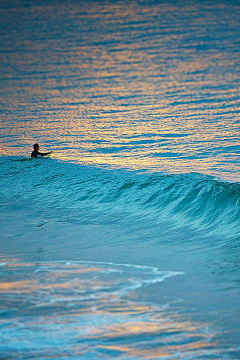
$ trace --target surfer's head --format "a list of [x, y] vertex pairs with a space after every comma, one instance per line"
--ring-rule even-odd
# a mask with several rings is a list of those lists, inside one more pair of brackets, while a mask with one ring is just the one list
[[36, 142], [33, 146], [34, 150], [39, 150], [39, 146]]

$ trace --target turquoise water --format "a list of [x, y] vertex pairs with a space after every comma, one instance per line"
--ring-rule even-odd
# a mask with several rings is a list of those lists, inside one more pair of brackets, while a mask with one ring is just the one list
[[[0, 359], [7, 359], [184, 359], [240, 359], [239, 254], [240, 224], [239, 145], [240, 23], [240, 6], [239, 1], [101, 1], [12, 0], [0, 3], [0, 123]], [[51, 158], [29, 159], [34, 142], [40, 143], [40, 151], [54, 150]]]

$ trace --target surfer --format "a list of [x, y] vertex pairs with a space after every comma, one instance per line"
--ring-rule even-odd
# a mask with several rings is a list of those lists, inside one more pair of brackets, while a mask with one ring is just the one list
[[34, 150], [32, 151], [31, 156], [31, 157], [36, 158], [39, 156], [46, 156], [52, 153], [52, 150], [51, 152], [43, 153], [39, 152], [39, 146], [37, 143], [33, 145]]

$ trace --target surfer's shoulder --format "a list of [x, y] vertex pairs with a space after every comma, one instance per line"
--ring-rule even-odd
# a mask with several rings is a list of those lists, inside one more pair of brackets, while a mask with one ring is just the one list
[[34, 158], [38, 157], [38, 151], [37, 150], [33, 150], [31, 154], [31, 157]]

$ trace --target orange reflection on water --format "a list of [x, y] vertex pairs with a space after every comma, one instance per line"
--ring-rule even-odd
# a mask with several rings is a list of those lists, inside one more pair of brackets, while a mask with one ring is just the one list
[[[7, 136], [7, 142], [0, 147], [0, 153], [6, 155], [29, 155], [33, 142], [38, 142], [45, 148], [54, 150], [54, 158], [80, 163], [132, 169], [183, 173], [193, 171], [208, 174], [219, 174], [228, 178], [239, 178], [238, 154], [225, 146], [238, 146], [239, 126], [237, 122], [239, 108], [238, 99], [239, 87], [238, 50], [231, 57], [231, 43], [229, 49], [221, 46], [222, 34], [220, 30], [218, 39], [210, 39], [208, 26], [218, 26], [218, 11], [227, 10], [224, 5], [215, 4], [216, 14], [210, 5], [184, 4], [186, 18], [182, 19], [183, 9], [181, 5], [159, 4], [97, 4], [93, 7], [85, 4], [84, 12], [80, 5], [48, 6], [49, 18], [53, 21], [56, 17], [60, 24], [67, 15], [70, 25], [72, 20], [84, 38], [81, 42], [76, 34], [66, 33], [65, 46], [61, 37], [52, 39], [43, 32], [41, 41], [33, 42], [26, 38], [17, 40], [26, 50], [24, 58], [14, 51], [9, 54], [12, 66], [20, 69], [20, 74], [3, 74], [3, 78], [9, 79], [3, 92], [6, 107], [11, 113], [20, 109], [24, 114], [14, 122], [11, 115], [6, 115], [7, 119], [1, 119], [1, 137]], [[231, 39], [234, 48], [233, 27], [228, 31], [223, 27], [226, 38]], [[228, 14], [225, 19], [230, 26], [237, 25], [237, 21]], [[37, 6], [38, 16], [44, 16], [44, 7]], [[30, 17], [36, 18], [33, 5], [28, 11]], [[229, 157], [232, 163], [222, 163], [221, 157]], [[163, 142], [162, 135], [174, 134], [167, 141]], [[3, 54], [3, 64], [9, 64], [9, 58]], [[94, 23], [100, 32], [93, 31]], [[53, 53], [46, 50], [54, 48]], [[183, 24], [191, 24], [189, 28]], [[141, 143], [143, 135], [145, 143]], [[182, 132], [188, 136], [182, 137]], [[81, 28], [80, 23], [86, 24]]]
[[[206, 343], [198, 342], [193, 343], [173, 346], [169, 345], [164, 345], [160, 347], [155, 348], [155, 347], [150, 350], [148, 349], [137, 349], [132, 346], [116, 345], [99, 345], [98, 348], [108, 350], [112, 350], [117, 351], [122, 353], [126, 356], [136, 356], [143, 359], [162, 358], [168, 356], [175, 356], [178, 352], [178, 358], [185, 359], [185, 357], [195, 350], [197, 355], [204, 355], [206, 351], [210, 350], [214, 346], [217, 344], [213, 342]], [[203, 349], [203, 352], [200, 350]]]
[[[0, 291], [2, 291], [2, 292], [11, 290], [12, 291], [19, 291], [26, 292], [26, 288], [28, 287], [32, 289], [32, 285], [31, 287], [29, 286], [33, 283], [32, 282], [30, 279], [29, 281], [25, 281], [9, 282], [1, 282], [0, 285]], [[25, 286], [25, 290], [24, 288]]]
[[[210, 353], [214, 353], [213, 348], [217, 348], [217, 342], [212, 340], [214, 334], [204, 329], [204, 324], [200, 322], [185, 321], [179, 316], [167, 316], [155, 306], [151, 305], [141, 305], [136, 302], [129, 302], [125, 303], [123, 299], [119, 299], [116, 304], [112, 303], [100, 306], [100, 313], [111, 315], [111, 323], [102, 325], [97, 327], [89, 327], [87, 334], [83, 336], [87, 339], [97, 339], [112, 342], [108, 345], [98, 344], [97, 348], [112, 351], [116, 351], [122, 354], [122, 356], [135, 357], [143, 359], [160, 358], [166, 356], [175, 356], [177, 353], [179, 358], [185, 359], [186, 354], [199, 355], [203, 355], [206, 351]], [[127, 343], [123, 345], [118, 345], [120, 339], [127, 339]], [[155, 342], [161, 342], [162, 346], [156, 346]], [[119, 314], [121, 321], [118, 321]], [[112, 321], [115, 316], [116, 321]], [[134, 318], [130, 317], [134, 314]], [[141, 318], [144, 317], [144, 322]]]
[[[173, 333], [177, 331], [195, 331], [197, 328], [192, 325], [187, 326], [187, 323], [176, 323], [160, 322], [164, 319], [159, 319], [159, 322], [150, 322], [152, 321], [144, 322], [125, 322], [118, 324], [110, 325], [105, 327], [101, 327], [101, 329], [97, 329], [91, 333], [91, 337], [105, 337], [110, 338], [114, 337], [118, 338], [128, 336], [132, 336], [141, 334], [146, 336], [146, 335], [151, 333], [158, 334], [167, 330], [167, 334]], [[126, 315], [124, 311], [122, 315]], [[148, 311], [152, 310], [150, 307]]]
[[46, 284], [42, 285], [34, 284], [36, 283], [32, 280], [27, 280], [29, 281], [4, 282], [0, 283], [0, 291], [5, 292], [5, 291], [9, 292], [26, 293], [30, 293], [37, 290], [60, 289], [64, 289], [71, 288], [74, 284], [64, 283]]
[[[27, 329], [50, 329], [56, 336], [65, 335], [70, 341], [69, 352], [79, 354], [86, 354], [92, 349], [98, 354], [102, 354], [101, 350], [107, 351], [106, 358], [111, 356], [111, 351], [119, 352], [119, 355], [144, 359], [161, 358], [165, 356], [177, 356], [181, 359], [185, 359], [187, 354], [193, 356], [216, 353], [219, 344], [214, 340], [215, 334], [211, 331], [210, 324], [193, 320], [186, 320], [183, 314], [171, 313], [171, 309], [165, 309], [153, 304], [141, 303], [141, 292], [134, 293], [134, 301], [129, 297], [128, 290], [123, 291], [128, 284], [129, 280], [124, 268], [117, 268], [116, 274], [113, 270], [114, 264], [104, 266], [91, 264], [81, 264], [60, 262], [33, 264], [31, 273], [31, 263], [28, 270], [25, 266], [19, 266], [20, 273], [16, 273], [17, 266], [22, 264], [17, 261], [14, 269], [6, 263], [3, 268], [8, 274], [15, 274], [23, 279], [16, 281], [5, 281], [0, 284], [0, 291], [5, 298], [5, 307], [10, 297], [11, 302], [22, 304], [20, 308], [20, 316]], [[136, 277], [143, 276], [144, 272], [131, 269]], [[23, 310], [37, 315], [24, 317]], [[31, 275], [31, 280], [23, 280]]]
[[13, 261], [15, 260], [13, 259], [10, 260], [12, 261], [8, 263], [7, 266], [10, 267], [26, 267], [33, 266], [34, 264], [29, 262], [23, 263], [17, 262], [11, 262]]

